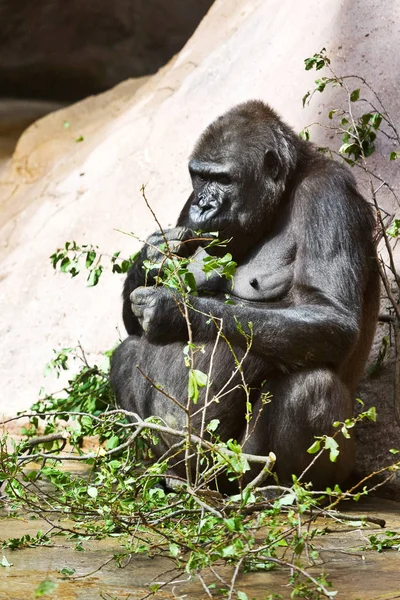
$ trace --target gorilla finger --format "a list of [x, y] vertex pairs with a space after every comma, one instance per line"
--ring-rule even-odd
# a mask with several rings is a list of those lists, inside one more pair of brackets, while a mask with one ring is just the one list
[[130, 295], [130, 299], [132, 303], [136, 303], [139, 304], [147, 302], [150, 296], [154, 295], [154, 289], [155, 288], [151, 287], [140, 286], [132, 291]]

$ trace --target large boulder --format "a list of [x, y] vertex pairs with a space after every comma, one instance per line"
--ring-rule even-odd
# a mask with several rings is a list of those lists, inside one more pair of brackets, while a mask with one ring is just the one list
[[[290, 0], [218, 0], [186, 46], [164, 69], [146, 81], [129, 81], [108, 92], [58, 111], [33, 124], [22, 136], [8, 165], [4, 167], [0, 185], [0, 279], [1, 308], [0, 319], [0, 355], [1, 409], [6, 415], [31, 405], [42, 382], [43, 364], [52, 357], [52, 349], [81, 343], [90, 359], [112, 346], [123, 331], [120, 316], [121, 278], [106, 275], [101, 290], [87, 288], [80, 277], [73, 280], [52, 271], [48, 257], [67, 240], [98, 244], [105, 253], [121, 249], [124, 255], [131, 254], [141, 242], [119, 231], [133, 232], [142, 239], [156, 227], [139, 189], [146, 183], [146, 195], [164, 227], [172, 226], [190, 190], [186, 160], [198, 136], [210, 121], [235, 103], [251, 98], [260, 98], [271, 104], [297, 131], [311, 122], [321, 121], [337, 99], [326, 93], [313, 99], [310, 107], [302, 108], [301, 96], [312, 86], [316, 75], [305, 71], [303, 60], [325, 46], [337, 73], [359, 74], [371, 82], [395, 120], [400, 116], [400, 54], [393, 51], [399, 44], [400, 5], [393, 3], [388, 14], [377, 14], [376, 2], [324, 3], [314, 0], [294, 6]], [[362, 428], [359, 442], [360, 470], [371, 469], [389, 460], [388, 448], [399, 446], [398, 399], [394, 399], [394, 354], [391, 350], [379, 378], [364, 380], [365, 402], [377, 405], [379, 423]], [[399, 172], [385, 158], [393, 148], [389, 140], [382, 139], [370, 165], [379, 175], [389, 178], [396, 192], [400, 189]], [[397, 209], [389, 193], [383, 190], [379, 200], [391, 213]], [[379, 328], [372, 361], [376, 358], [381, 337], [388, 333], [388, 324]], [[367, 182], [360, 178], [360, 186], [369, 194]], [[322, 129], [318, 139], [326, 143]]]

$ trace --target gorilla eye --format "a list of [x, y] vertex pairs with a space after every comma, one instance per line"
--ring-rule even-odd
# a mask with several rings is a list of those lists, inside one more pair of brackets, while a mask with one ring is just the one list
[[226, 174], [216, 175], [216, 181], [221, 184], [224, 185], [228, 185], [232, 183], [232, 178], [228, 175]]
[[279, 160], [275, 153], [273, 151], [269, 150], [265, 153], [264, 160], [264, 166], [273, 179], [274, 179], [278, 176], [279, 172]]

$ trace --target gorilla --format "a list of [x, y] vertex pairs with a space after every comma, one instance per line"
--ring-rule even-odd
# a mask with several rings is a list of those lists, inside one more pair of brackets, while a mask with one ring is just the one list
[[[379, 277], [373, 236], [375, 223], [371, 208], [359, 192], [348, 168], [319, 153], [310, 143], [300, 139], [268, 105], [254, 99], [233, 108], [208, 126], [194, 148], [189, 164], [193, 190], [179, 216], [176, 227], [164, 232], [177, 254], [193, 256], [192, 270], [196, 278], [198, 293], [190, 296], [189, 311], [192, 341], [203, 350], [195, 353], [195, 368], [207, 373], [212, 355], [211, 397], [224, 390], [216, 402], [207, 402], [206, 422], [219, 419], [217, 432], [221, 440], [236, 439], [247, 453], [267, 456], [271, 450], [276, 454], [275, 474], [281, 483], [291, 483], [293, 474], [299, 476], [313, 459], [307, 451], [316, 436], [333, 433], [332, 423], [352, 417], [355, 392], [371, 347], [379, 309]], [[153, 260], [165, 239], [159, 232], [150, 236], [127, 275], [123, 292], [123, 320], [129, 336], [119, 346], [112, 357], [111, 382], [119, 405], [145, 418], [153, 415], [172, 428], [185, 428], [185, 410], [188, 393], [188, 372], [183, 351], [189, 339], [187, 324], [179, 307], [179, 296], [154, 280], [155, 271], [145, 274], [144, 261]], [[353, 470], [354, 442], [341, 436], [338, 461], [330, 462], [326, 452], [306, 471], [306, 478], [318, 489], [344, 481]], [[237, 264], [234, 285], [216, 273], [207, 279], [201, 269], [202, 257], [229, 252]], [[191, 408], [191, 427], [200, 432], [205, 396], [204, 388]], [[177, 438], [162, 433], [155, 450], [159, 457], [177, 442]], [[207, 232], [216, 232], [227, 246], [203, 248]], [[186, 476], [181, 451], [171, 464], [176, 475]], [[253, 465], [243, 476], [242, 485], [254, 479], [261, 467]], [[233, 489], [226, 478], [218, 479], [219, 490], [229, 492]], [[218, 333], [214, 320], [219, 318], [224, 341], [215, 344]], [[243, 362], [243, 379], [235, 372], [235, 357]], [[242, 331], [252, 329], [251, 349], [246, 351], [248, 341]], [[252, 408], [250, 417], [246, 412], [249, 402]]]

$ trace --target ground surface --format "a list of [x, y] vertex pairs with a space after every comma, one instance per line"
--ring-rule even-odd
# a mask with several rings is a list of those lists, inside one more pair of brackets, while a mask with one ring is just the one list
[[[60, 600], [121, 600], [126, 599], [137, 600], [147, 595], [149, 584], [163, 581], [172, 576], [173, 563], [167, 558], [134, 556], [119, 569], [113, 561], [102, 567], [113, 555], [123, 551], [119, 537], [98, 541], [86, 541], [82, 543], [84, 551], [76, 551], [76, 542], [68, 541], [61, 537], [50, 547], [39, 547], [13, 551], [5, 549], [2, 553], [13, 566], [5, 568], [0, 566], [0, 600], [28, 600], [41, 582], [48, 579], [58, 584], [57, 590], [45, 598]], [[339, 600], [394, 600], [400, 598], [400, 553], [392, 550], [381, 553], [363, 549], [370, 535], [381, 534], [385, 531], [373, 525], [364, 529], [334, 526], [330, 521], [332, 531], [325, 536], [316, 538], [315, 545], [320, 551], [320, 562], [309, 571], [317, 577], [324, 570]], [[264, 600], [268, 594], [280, 594], [284, 600], [289, 600], [291, 591], [287, 586], [288, 574], [276, 571], [268, 573], [247, 573], [238, 578], [238, 588], [247, 593], [249, 600]], [[393, 502], [369, 500], [345, 509], [354, 516], [362, 514], [386, 519], [386, 529], [400, 533], [399, 505]], [[11, 537], [19, 537], [27, 533], [34, 535], [38, 530], [47, 531], [50, 525], [44, 521], [20, 520], [9, 519], [2, 517], [0, 521], [0, 539], [5, 540]], [[197, 581], [186, 582], [184, 577], [167, 586], [153, 597], [159, 599], [185, 598], [189, 600], [198, 600], [206, 598], [201, 586]], [[65, 567], [74, 568], [77, 579], [66, 579], [59, 573]], [[227, 577], [230, 572], [227, 567], [221, 567], [220, 574]]]

